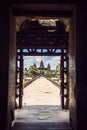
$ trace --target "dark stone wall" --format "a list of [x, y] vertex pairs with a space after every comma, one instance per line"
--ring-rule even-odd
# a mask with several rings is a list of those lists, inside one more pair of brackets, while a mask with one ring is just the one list
[[[15, 26], [13, 26], [15, 21], [14, 19], [13, 21], [12, 14], [8, 14], [10, 13], [9, 10], [9, 6], [6, 4], [0, 4], [0, 129], [4, 130], [8, 130], [11, 125], [12, 120], [14, 117], [13, 111], [14, 105], [14, 95], [15, 83], [14, 85], [15, 81], [15, 53], [16, 55], [15, 50], [16, 45], [15, 42], [15, 35], [14, 30]], [[9, 19], [10, 18], [12, 19]]]
[[[8, 63], [9, 59], [9, 9], [7, 5], [1, 4], [0, 5], [0, 129], [4, 130], [6, 129], [7, 119], [7, 112], [8, 96], [8, 73], [9, 61]], [[4, 9], [5, 7], [5, 11]]]
[[9, 36], [9, 73], [8, 71], [9, 75], [8, 84], [9, 85], [8, 92], [8, 111], [7, 115], [8, 113], [7, 118], [7, 128], [9, 128], [11, 124], [11, 123], [14, 119], [14, 115], [15, 103], [15, 88], [16, 84], [14, 83], [16, 83], [15, 79], [16, 75], [16, 22], [15, 18], [10, 10], [9, 14], [10, 18], [9, 16], [10, 19], [9, 24], [9, 31], [10, 29]]
[[60, 4], [58, 3], [62, 4], [61, 3], [63, 4], [66, 3], [66, 2], [70, 4], [71, 3], [73, 3], [77, 1], [75, 0], [66, 0], [68, 1], [64, 0], [18, 0], [20, 1], [16, 0], [11, 0], [12, 3], [21, 3], [19, 2], [24, 3], [44, 3], [42, 4], [47, 3], [54, 3], [52, 4], [56, 3]]
[[77, 93], [77, 99], [76, 97], [77, 101], [77, 129], [79, 130], [86, 129], [87, 127], [87, 4], [85, 3], [86, 4], [82, 3], [84, 4], [78, 4], [77, 8], [76, 12], [77, 11], [76, 23], [77, 27], [76, 29], [77, 31], [77, 47], [76, 45], [77, 51], [76, 68], [77, 72], [76, 79], [77, 83], [76, 87]]
[[73, 14], [70, 20], [70, 25], [69, 40], [69, 103], [70, 117], [70, 124], [72, 128], [76, 129], [76, 122], [77, 124], [76, 115], [76, 95], [75, 91], [76, 87], [76, 13], [75, 9], [76, 9], [74, 6], [73, 10]]
[[69, 51], [69, 79], [70, 95], [69, 93], [70, 99], [70, 123], [73, 128], [77, 130], [82, 130], [87, 128], [87, 94], [87, 44], [86, 46], [87, 42], [87, 4], [82, 2], [83, 3], [77, 3], [74, 9], [73, 16], [71, 17], [70, 28]]

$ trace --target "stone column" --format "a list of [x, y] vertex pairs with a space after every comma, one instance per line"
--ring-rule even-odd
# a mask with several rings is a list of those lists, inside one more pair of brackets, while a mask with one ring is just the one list
[[6, 5], [4, 0], [2, 4], [0, 4], [0, 128], [2, 128], [2, 130], [7, 130], [11, 124], [11, 121], [13, 117], [12, 117], [14, 105], [13, 106], [14, 102], [14, 89], [15, 83], [14, 85], [15, 73], [15, 51], [16, 45], [15, 41], [15, 37], [14, 28], [16, 27], [12, 25], [14, 25], [14, 21], [12, 17], [12, 14], [10, 14], [10, 10], [9, 10], [10, 8], [8, 4], [7, 3]]

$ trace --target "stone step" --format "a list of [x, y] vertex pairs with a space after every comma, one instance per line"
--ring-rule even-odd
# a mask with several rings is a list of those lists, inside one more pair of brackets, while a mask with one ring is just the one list
[[17, 122], [12, 126], [14, 127], [10, 130], [72, 130], [68, 123], [64, 122], [57, 122], [59, 123], [55, 122], [49, 122], [45, 123], [47, 122], [41, 123], [43, 122], [39, 123], [41, 122]]

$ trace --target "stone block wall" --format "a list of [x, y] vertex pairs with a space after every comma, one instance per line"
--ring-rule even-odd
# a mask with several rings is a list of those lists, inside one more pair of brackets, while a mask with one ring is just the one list
[[5, 130], [6, 129], [7, 121], [7, 107], [8, 101], [7, 103], [8, 99], [8, 73], [9, 61], [8, 63], [9, 59], [9, 9], [7, 5], [1, 4], [0, 5], [0, 128], [2, 128], [2, 130]]
[[76, 9], [75, 11], [76, 7], [74, 5], [73, 10], [73, 14], [70, 20], [70, 25], [69, 40], [69, 103], [70, 117], [70, 124], [72, 128], [76, 130], [76, 122], [77, 124], [76, 115], [76, 95], [75, 90], [76, 92], [75, 88], [76, 90]]
[[[14, 115], [13, 113], [14, 105], [14, 97], [15, 81], [15, 49], [16, 49], [14, 27], [15, 29], [15, 23], [14, 25], [15, 20], [13, 20], [12, 15], [9, 11], [9, 5], [7, 4], [2, 4], [4, 3], [0, 4], [0, 128], [3, 130], [8, 130], [11, 125], [12, 119]], [[9, 19], [10, 18], [12, 19]]]
[[77, 28], [76, 27], [77, 31], [77, 44], [76, 49], [77, 47], [77, 54], [76, 65], [77, 69], [76, 67], [77, 73], [76, 77], [77, 83], [77, 99], [76, 97], [77, 101], [77, 128], [78, 130], [82, 129], [86, 129], [87, 127], [87, 4], [83, 2], [81, 4], [79, 3], [77, 7], [77, 15], [76, 19], [77, 23], [76, 22]]
[[15, 81], [16, 73], [16, 22], [15, 18], [10, 10], [9, 14], [10, 18], [9, 16], [10, 19], [9, 24], [9, 31], [10, 29], [9, 38], [9, 66], [8, 71], [9, 69], [8, 74], [9, 74], [8, 85], [8, 104], [7, 108], [8, 106], [7, 111], [8, 109], [7, 114], [7, 128], [9, 128], [11, 124], [15, 117], [14, 116], [15, 102], [15, 94], [16, 80]]

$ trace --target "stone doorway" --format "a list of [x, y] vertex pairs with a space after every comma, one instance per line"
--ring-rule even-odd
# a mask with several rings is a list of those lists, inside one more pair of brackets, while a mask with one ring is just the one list
[[[19, 114], [19, 111], [18, 112], [16, 111], [17, 112], [16, 115], [18, 115], [18, 114], [22, 116], [17, 117], [16, 119], [18, 119], [16, 121], [20, 120], [19, 121], [30, 120], [29, 117], [30, 115], [31, 121], [33, 121], [34, 120], [35, 121], [35, 118], [36, 118], [36, 122], [51, 122], [51, 121], [56, 122], [57, 121], [57, 122], [65, 122], [69, 124], [69, 111], [68, 110], [65, 110], [64, 111], [61, 109], [60, 101], [59, 101], [59, 103], [57, 103], [56, 104], [54, 103], [54, 105], [53, 106], [51, 106], [52, 104], [50, 104], [50, 103], [46, 104], [46, 99], [45, 99], [45, 103], [44, 104], [38, 104], [38, 105], [35, 105], [35, 102], [32, 101], [32, 103], [34, 103], [33, 105], [33, 107], [28, 107], [28, 106], [26, 106], [28, 102], [27, 103], [26, 102], [24, 102], [25, 106], [23, 107], [23, 109], [22, 109], [23, 111], [21, 111], [22, 112], [25, 111], [24, 116], [26, 112], [26, 116], [23, 117], [21, 114]], [[53, 53], [56, 52], [56, 49], [52, 50], [52, 48], [51, 49], [48, 49], [48, 53], [52, 52], [51, 53]], [[34, 49], [35, 52], [33, 52], [33, 49], [29, 50], [29, 54], [30, 54], [30, 52], [34, 54], [35, 53], [36, 55], [37, 51], [36, 51], [37, 49]], [[50, 94], [50, 92], [49, 91], [45, 92], [45, 94]], [[60, 114], [61, 117], [60, 119], [58, 118], [59, 115], [58, 115], [58, 113]], [[31, 110], [30, 111], [27, 111], [27, 112], [25, 110], [26, 110], [26, 108]], [[41, 48], [41, 53], [44, 54]], [[53, 103], [54, 101], [52, 102], [53, 99], [52, 97], [51, 103]], [[54, 116], [53, 119], [51, 119], [53, 115]], [[57, 98], [58, 98], [58, 94], [57, 94]], [[36, 111], [36, 115], [35, 115], [35, 111]], [[56, 113], [54, 111], [58, 112], [58, 113]], [[42, 103], [41, 101], [39, 103]], [[23, 110], [24, 108], [25, 110]], [[29, 113], [31, 111], [31, 113]], [[34, 113], [33, 115], [32, 113]], [[27, 115], [29, 115], [28, 117]], [[37, 117], [36, 115], [38, 115]], [[63, 115], [62, 117], [61, 115]], [[66, 115], [66, 117], [64, 115]], [[34, 117], [32, 118], [32, 116]], [[36, 107], [39, 106], [39, 107]], [[57, 117], [56, 114], [57, 114]], [[45, 89], [47, 89], [45, 88]], [[59, 99], [59, 100], [61, 100]], [[32, 50], [32, 51], [31, 50]], [[38, 83], [39, 84], [39, 83]], [[60, 96], [59, 96], [60, 97]], [[31, 99], [32, 100], [32, 99]], [[31, 105], [32, 105], [32, 104]], [[61, 114], [60, 113], [61, 113]], [[64, 117], [65, 117], [65, 118]]]

